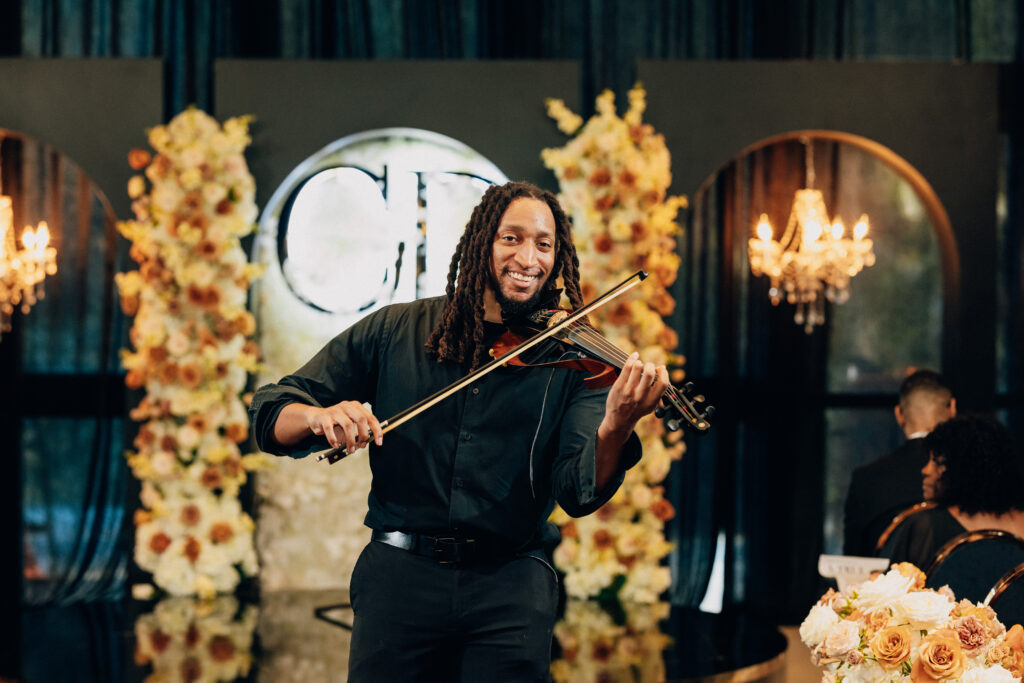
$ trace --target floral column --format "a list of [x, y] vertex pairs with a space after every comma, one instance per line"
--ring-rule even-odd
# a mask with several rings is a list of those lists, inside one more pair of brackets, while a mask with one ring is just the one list
[[[672, 353], [677, 343], [676, 333], [661, 320], [672, 312], [675, 302], [665, 289], [673, 283], [679, 264], [674, 237], [680, 232], [674, 216], [687, 205], [685, 197], [666, 196], [671, 181], [669, 153], [662, 137], [642, 121], [646, 93], [638, 86], [629, 92], [630, 107], [621, 119], [615, 111], [613, 94], [607, 90], [596, 99], [597, 113], [580, 129], [582, 119], [567, 109], [561, 100], [547, 100], [548, 111], [563, 132], [576, 135], [564, 147], [542, 151], [544, 163], [555, 172], [560, 184], [560, 199], [571, 217], [583, 284], [583, 297], [586, 302], [643, 268], [651, 276], [641, 285], [596, 312], [591, 320], [615, 345], [627, 352], [638, 350], [642, 359], [659, 364], [681, 365], [684, 359]], [[654, 603], [671, 583], [669, 569], [660, 564], [672, 547], [664, 539], [663, 524], [675, 514], [660, 485], [672, 464], [685, 451], [680, 433], [666, 433], [660, 420], [650, 417], [639, 422], [637, 431], [643, 442], [644, 460], [627, 473], [624, 484], [611, 501], [591, 516], [573, 521], [559, 509], [552, 518], [561, 526], [562, 542], [555, 552], [555, 561], [566, 574], [565, 586], [570, 597], [583, 598], [611, 594], [626, 602]], [[682, 380], [682, 370], [677, 370], [672, 380]]]
[[136, 513], [135, 562], [153, 575], [154, 584], [171, 594], [208, 596], [233, 590], [243, 576], [256, 574], [258, 567], [252, 539], [253, 521], [241, 508], [237, 495], [248, 474], [264, 461], [259, 454], [242, 454], [239, 446], [248, 440], [249, 424], [242, 396], [249, 372], [257, 370], [259, 349], [251, 339], [256, 321], [246, 308], [248, 287], [259, 271], [248, 263], [239, 239], [251, 232], [257, 212], [254, 200], [254, 182], [242, 153], [249, 142], [247, 117], [228, 120], [222, 127], [204, 112], [191, 108], [148, 132], [156, 156], [137, 148], [128, 157], [133, 169], [145, 172], [130, 179], [129, 188], [135, 219], [119, 223], [118, 230], [133, 243], [130, 252], [140, 269], [116, 275], [124, 313], [136, 316], [129, 335], [133, 349], [121, 351], [129, 388], [144, 388], [145, 396], [129, 415], [141, 425], [127, 459], [134, 475], [142, 482], [141, 507]]

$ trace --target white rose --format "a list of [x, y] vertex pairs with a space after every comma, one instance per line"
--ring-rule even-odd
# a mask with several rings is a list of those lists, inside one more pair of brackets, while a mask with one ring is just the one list
[[844, 672], [843, 677], [843, 683], [879, 683], [904, 680], [897, 670], [894, 672], [885, 670], [875, 662], [866, 659], [860, 665], [853, 667], [843, 666], [840, 670]]
[[846, 620], [835, 626], [829, 631], [824, 641], [824, 649], [826, 654], [831, 657], [844, 655], [851, 650], [856, 649], [860, 642], [860, 628], [858, 622]]
[[920, 591], [905, 595], [897, 599], [892, 606], [895, 619], [903, 618], [909, 621], [915, 629], [925, 629], [929, 630], [945, 626], [949, 620], [949, 616], [955, 605], [947, 596], [929, 591]]
[[812, 649], [823, 641], [833, 626], [840, 622], [840, 617], [827, 605], [814, 605], [799, 628], [799, 634], [803, 643]]
[[913, 577], [905, 576], [896, 570], [891, 570], [887, 573], [870, 581], [863, 582], [857, 589], [857, 598], [855, 602], [856, 607], [866, 612], [870, 612], [889, 607], [895, 601], [908, 593], [914, 581]]
[[177, 464], [177, 460], [174, 454], [165, 450], [160, 450], [153, 454], [151, 461], [154, 471], [161, 476], [167, 476], [173, 473]]
[[971, 668], [962, 675], [959, 680], [960, 683], [1011, 683], [1018, 680], [1008, 671], [999, 665], [987, 668], [979, 667]]

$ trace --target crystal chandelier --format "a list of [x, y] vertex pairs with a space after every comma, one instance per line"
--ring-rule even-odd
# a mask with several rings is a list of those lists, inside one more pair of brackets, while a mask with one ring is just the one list
[[825, 321], [825, 300], [840, 304], [848, 300], [850, 280], [864, 268], [875, 264], [872, 240], [866, 237], [869, 227], [867, 215], [862, 215], [853, 228], [852, 237], [847, 235], [845, 226], [838, 216], [830, 222], [821, 191], [812, 188], [815, 180], [812, 145], [809, 138], [802, 137], [806, 158], [806, 187], [796, 191], [785, 232], [778, 241], [773, 238], [774, 232], [767, 215], [762, 212], [756, 227], [756, 236], [748, 240], [748, 254], [752, 272], [755, 276], [766, 275], [770, 278], [769, 295], [774, 306], [778, 305], [785, 293], [786, 301], [796, 306], [794, 321], [809, 334]]
[[17, 244], [14, 230], [12, 200], [9, 196], [0, 195], [0, 335], [11, 330], [11, 317], [16, 307], [20, 306], [22, 313], [27, 314], [32, 306], [44, 295], [42, 282], [47, 275], [52, 275], [57, 272], [55, 247], [49, 246], [50, 236], [47, 222], [41, 221], [35, 230], [27, 225], [21, 236], [21, 247]]

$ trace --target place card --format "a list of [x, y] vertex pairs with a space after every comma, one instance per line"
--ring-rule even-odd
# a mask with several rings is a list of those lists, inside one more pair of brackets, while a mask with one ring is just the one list
[[869, 579], [874, 572], [885, 572], [889, 567], [890, 563], [888, 558], [882, 558], [823, 554], [819, 556], [818, 569], [821, 576], [836, 579], [840, 592], [849, 585]]

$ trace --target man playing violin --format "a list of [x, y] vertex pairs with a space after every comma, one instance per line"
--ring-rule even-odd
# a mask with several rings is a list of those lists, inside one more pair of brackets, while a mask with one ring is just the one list
[[557, 531], [546, 521], [556, 501], [573, 516], [589, 515], [607, 501], [622, 483], [624, 472], [640, 459], [640, 442], [632, 431], [640, 418], [654, 410], [669, 384], [667, 370], [630, 355], [611, 387], [587, 389], [582, 373], [555, 367], [501, 367], [384, 436], [377, 416], [391, 415], [453, 383], [489, 360], [488, 351], [505, 329], [504, 320], [557, 305], [563, 290], [574, 310], [582, 305], [577, 258], [567, 217], [553, 194], [526, 183], [490, 187], [474, 210], [452, 260], [445, 296], [384, 307], [337, 336], [297, 372], [256, 391], [250, 410], [257, 443], [267, 452], [299, 458], [330, 446], [353, 451], [368, 445], [372, 479], [365, 522], [373, 532], [353, 571], [350, 590], [354, 616], [349, 669], [351, 681], [418, 680], [547, 680], [558, 591], [548, 552], [557, 540]]

